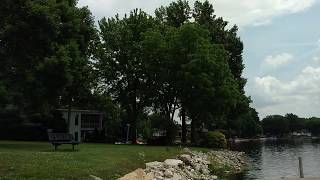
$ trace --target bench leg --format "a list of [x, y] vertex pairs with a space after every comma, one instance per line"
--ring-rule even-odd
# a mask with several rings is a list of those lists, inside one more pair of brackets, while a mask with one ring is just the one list
[[73, 152], [74, 150], [74, 144], [72, 144]]
[[55, 152], [57, 149], [58, 145], [54, 145], [55, 147]]

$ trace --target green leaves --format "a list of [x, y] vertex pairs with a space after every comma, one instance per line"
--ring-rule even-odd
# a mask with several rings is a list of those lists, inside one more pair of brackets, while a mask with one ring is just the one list
[[[0, 64], [1, 71], [0, 98], [3, 103], [19, 104], [20, 108], [38, 112], [47, 111], [57, 106], [80, 106], [92, 105], [96, 95], [106, 96], [119, 103], [126, 112], [133, 129], [135, 130], [139, 115], [152, 111], [160, 114], [168, 120], [173, 121], [175, 112], [182, 107], [192, 121], [211, 123], [228, 119], [231, 112], [237, 112], [232, 114], [232, 118], [238, 118], [243, 111], [235, 111], [244, 107], [248, 109], [249, 101], [244, 94], [245, 79], [241, 77], [243, 68], [242, 59], [243, 44], [237, 34], [238, 29], [235, 25], [231, 30], [226, 28], [228, 23], [221, 18], [216, 18], [213, 7], [208, 1], [202, 2], [196, 2], [192, 10], [187, 1], [180, 0], [172, 3], [167, 7], [161, 7], [156, 10], [156, 17], [152, 17], [143, 11], [136, 9], [121, 18], [117, 15], [113, 18], [99, 20], [99, 30], [94, 27], [94, 21], [88, 8], [77, 8], [75, 0], [62, 1], [50, 0], [23, 0], [16, 2], [5, 0], [0, 9], [0, 55], [3, 60]], [[8, 94], [14, 97], [2, 100]]]
[[154, 19], [141, 10], [134, 9], [129, 16], [126, 15], [122, 20], [117, 16], [108, 20], [104, 18], [99, 23], [101, 29], [100, 34], [102, 40], [98, 46], [97, 53], [94, 55], [97, 60], [96, 68], [101, 72], [99, 72], [101, 83], [105, 85], [106, 90], [116, 101], [122, 105], [128, 114], [131, 125], [133, 129], [132, 133], [133, 142], [135, 142], [136, 135], [137, 119], [138, 117], [150, 103], [150, 93], [151, 83], [147, 69], [147, 62], [144, 55], [144, 49], [142, 48], [143, 34], [150, 28], [154, 27]]
[[0, 84], [0, 107], [3, 108], [6, 104], [8, 100], [8, 93], [6, 88], [2, 83], [1, 81]]
[[[81, 90], [90, 88], [87, 81], [90, 71], [89, 60], [91, 43], [95, 36], [95, 30], [93, 24], [93, 19], [88, 9], [76, 7], [76, 0], [63, 1], [47, 0], [48, 1], [35, 0], [9, 1], [5, 0], [0, 8], [0, 55], [2, 59], [1, 66], [5, 67], [1, 77], [5, 86], [9, 88], [12, 101], [7, 104], [17, 105], [27, 113], [30, 111], [35, 112], [43, 112], [48, 110], [41, 107], [53, 109], [68, 96], [72, 96], [75, 100]], [[20, 99], [17, 101], [13, 101], [15, 99]], [[73, 89], [72, 93], [69, 89]]]
[[191, 16], [191, 9], [187, 1], [183, 0], [178, 0], [177, 2], [173, 2], [167, 7], [161, 7], [157, 9], [156, 9], [155, 13], [158, 20], [165, 21], [169, 26], [178, 27], [179, 27], [185, 23], [188, 22]]

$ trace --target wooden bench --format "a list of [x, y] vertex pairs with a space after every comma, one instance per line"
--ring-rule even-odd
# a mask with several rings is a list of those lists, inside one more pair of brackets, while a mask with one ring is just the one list
[[74, 146], [79, 144], [79, 142], [78, 141], [74, 141], [73, 135], [72, 134], [64, 133], [48, 133], [49, 141], [54, 147], [56, 151], [58, 147], [59, 146], [63, 144], [70, 144], [72, 145], [72, 149], [74, 150]]

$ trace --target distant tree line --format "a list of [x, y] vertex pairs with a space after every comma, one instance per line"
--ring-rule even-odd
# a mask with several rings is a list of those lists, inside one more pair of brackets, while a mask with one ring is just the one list
[[191, 127], [191, 142], [196, 144], [200, 136], [201, 128], [206, 127], [210, 129], [224, 129], [230, 136], [253, 137], [261, 134], [262, 130], [257, 112], [249, 106], [251, 99], [245, 95], [244, 87], [247, 81], [242, 76], [243, 68], [243, 44], [238, 35], [238, 26], [230, 26], [220, 17], [215, 17], [213, 5], [207, 2], [196, 1], [192, 9], [187, 2], [181, 0], [155, 10], [155, 16], [151, 16], [141, 10], [135, 9], [123, 17], [103, 18], [98, 23], [99, 27], [95, 27], [93, 18], [87, 7], [76, 7], [77, 0], [22, 0], [18, 1], [4, 0], [0, 6], [0, 102], [2, 122], [14, 122], [19, 125], [24, 122], [40, 123], [45, 128], [56, 127], [62, 119], [54, 112], [58, 108], [64, 107], [70, 109], [74, 107], [105, 111], [105, 130], [113, 141], [122, 134], [126, 124], [130, 124], [131, 141], [135, 143], [139, 133], [150, 138], [153, 129], [166, 130], [168, 138], [172, 139], [178, 128], [176, 120], [177, 115], [181, 118], [182, 143], [187, 143], [187, 125]]
[[291, 114], [287, 114], [284, 116], [278, 115], [274, 115], [268, 116], [263, 119], [261, 123], [263, 128], [263, 131], [265, 135], [282, 137], [291, 134], [295, 132], [300, 133], [306, 131], [312, 133], [312, 135], [316, 136], [320, 135], [320, 118], [315, 117], [307, 118], [302, 118], [297, 116], [297, 115], [290, 113]]

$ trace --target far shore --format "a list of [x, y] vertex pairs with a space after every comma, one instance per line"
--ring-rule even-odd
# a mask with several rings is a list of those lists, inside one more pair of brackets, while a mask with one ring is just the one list
[[289, 137], [270, 137], [254, 138], [242, 138], [230, 139], [227, 141], [237, 143], [242, 142], [259, 141], [277, 140], [282, 140], [299, 139], [320, 139], [320, 137], [314, 136], [293, 136]]

